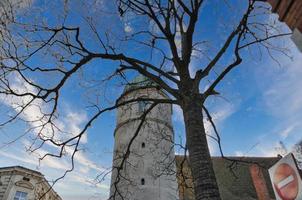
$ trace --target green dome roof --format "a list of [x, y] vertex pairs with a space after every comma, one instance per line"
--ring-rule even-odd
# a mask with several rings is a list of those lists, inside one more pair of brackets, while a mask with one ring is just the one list
[[137, 76], [129, 83], [125, 86], [124, 92], [125, 92], [141, 88], [152, 87], [156, 87], [157, 85], [157, 84], [148, 78], [142, 75], [139, 75]]

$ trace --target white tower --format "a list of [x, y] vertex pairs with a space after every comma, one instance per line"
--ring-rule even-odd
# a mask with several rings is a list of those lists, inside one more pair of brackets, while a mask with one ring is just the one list
[[[172, 108], [171, 104], [160, 104], [153, 108], [151, 112], [147, 115], [145, 120], [139, 132], [137, 131], [140, 121], [140, 117], [150, 106], [151, 102], [144, 101], [140, 101], [123, 106], [118, 109], [117, 118], [117, 124], [114, 135], [115, 139], [112, 176], [111, 181], [110, 196], [110, 200], [174, 200], [178, 199], [177, 185], [175, 165], [175, 155], [173, 145], [174, 138], [171, 120]], [[165, 93], [157, 89], [155, 84], [143, 76], [138, 76], [131, 83], [126, 86], [122, 95], [118, 100], [119, 103], [140, 97], [142, 98], [167, 99], [168, 97]], [[130, 142], [130, 154], [126, 153]], [[121, 162], [124, 162], [122, 169]], [[135, 138], [136, 131], [138, 134]]]

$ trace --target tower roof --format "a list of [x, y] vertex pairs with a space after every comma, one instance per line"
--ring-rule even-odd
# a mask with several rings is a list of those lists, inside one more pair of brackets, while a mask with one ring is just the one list
[[132, 81], [125, 86], [124, 93], [130, 91], [135, 90], [140, 88], [153, 87], [159, 86], [157, 84], [148, 78], [140, 74], [141, 75], [136, 76]]

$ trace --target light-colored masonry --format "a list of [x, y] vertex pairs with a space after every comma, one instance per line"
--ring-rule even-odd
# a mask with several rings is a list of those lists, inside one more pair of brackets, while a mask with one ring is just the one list
[[[151, 102], [136, 102], [129, 105], [123, 106], [118, 109], [117, 118], [117, 124], [115, 132], [115, 143], [114, 150], [113, 167], [110, 192], [110, 200], [119, 200], [123, 199], [128, 200], [174, 200], [178, 199], [177, 184], [175, 170], [175, 157], [173, 144], [174, 138], [171, 119], [172, 112], [172, 108], [170, 104], [159, 104], [148, 114], [142, 127], [135, 138], [134, 137], [140, 122], [139, 118], [143, 113], [150, 106]], [[139, 97], [163, 99], [169, 98], [164, 93], [154, 88], [137, 89], [133, 91], [126, 91], [119, 100], [118, 103]], [[133, 140], [130, 150], [130, 154], [126, 154], [129, 144]], [[122, 168], [119, 168], [125, 157], [127, 158]]]
[[[8, 167], [0, 168], [0, 200], [26, 199], [29, 200], [62, 200], [58, 194], [54, 191], [45, 179], [43, 175], [39, 172], [22, 167], [18, 166], [14, 166], [12, 167]], [[19, 194], [25, 195], [20, 198]]]
[[298, 30], [300, 29], [294, 29], [292, 37], [292, 39], [300, 51], [302, 52], [302, 33]]

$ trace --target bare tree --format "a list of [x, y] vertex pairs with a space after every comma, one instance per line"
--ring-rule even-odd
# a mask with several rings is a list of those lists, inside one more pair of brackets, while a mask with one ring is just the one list
[[[17, 98], [24, 100], [12, 102], [14, 111], [0, 125], [4, 126], [21, 118], [29, 107], [38, 107], [43, 115], [36, 119], [21, 119], [34, 124], [29, 131], [36, 131], [36, 137], [31, 147], [32, 152], [47, 144], [51, 144], [60, 150], [56, 153], [50, 152], [42, 157], [50, 156], [61, 157], [68, 152], [71, 158], [72, 168], [66, 172], [73, 170], [74, 164], [74, 157], [79, 148], [80, 142], [88, 128], [105, 112], [139, 101], [148, 101], [153, 104], [139, 117], [140, 123], [137, 131], [132, 140], [134, 140], [140, 129], [146, 116], [156, 105], [164, 103], [179, 105], [183, 112], [186, 135], [186, 144], [184, 148], [188, 150], [194, 185], [195, 200], [212, 199], [220, 199], [219, 191], [214, 173], [208, 146], [206, 133], [203, 119], [208, 118], [217, 133], [214, 123], [206, 106], [206, 100], [213, 96], [218, 95], [217, 87], [228, 74], [242, 63], [244, 50], [261, 52], [266, 51], [270, 55], [275, 51], [284, 52], [284, 49], [270, 43], [272, 39], [289, 34], [280, 32], [271, 24], [264, 22], [262, 16], [269, 14], [269, 8], [255, 0], [239, 1], [245, 9], [238, 9], [236, 20], [232, 27], [228, 26], [224, 31], [229, 31], [219, 47], [210, 49], [210, 53], [204, 52], [208, 42], [200, 39], [198, 29], [206, 29], [201, 22], [200, 16], [204, 11], [206, 0], [117, 0], [110, 7], [110, 13], [97, 8], [100, 1], [86, 2], [91, 10], [96, 9], [94, 13], [89, 10], [78, 19], [71, 21], [69, 15], [74, 16], [70, 8], [72, 2], [62, 0], [60, 15], [52, 18], [55, 22], [35, 16], [31, 13], [45, 11], [34, 7], [28, 8], [26, 14], [19, 18], [11, 18], [10, 24], [1, 23], [1, 51], [0, 93], [3, 99]], [[62, 100], [60, 96], [68, 81], [87, 68], [90, 63], [95, 62], [99, 63], [95, 68], [101, 73], [104, 60], [111, 61], [115, 64], [110, 67], [115, 70], [112, 75], [108, 75], [106, 79], [99, 82], [120, 78], [124, 84], [128, 82], [128, 72], [134, 71], [153, 81], [159, 89], [165, 91], [171, 99], [136, 98], [109, 106], [103, 105], [98, 102], [89, 102], [92, 115], [80, 132], [71, 134], [64, 132], [58, 124], [59, 105]], [[98, 25], [98, 21], [115, 15], [118, 11], [118, 19], [125, 23], [138, 24], [135, 29], [128, 27], [125, 34], [120, 34], [116, 28], [109, 29]], [[190, 74], [191, 61], [197, 57], [199, 61], [198, 68], [195, 74]], [[143, 49], [148, 57], [140, 56], [128, 48]], [[127, 159], [132, 142], [130, 142], [120, 167], [121, 170]], [[52, 76], [51, 81], [47, 82], [35, 79], [35, 77], [41, 77]], [[23, 89], [16, 89], [14, 82], [17, 78], [22, 84]], [[226, 62], [224, 58], [227, 55], [232, 57], [232, 62]], [[214, 139], [220, 144], [220, 139], [218, 133]], [[226, 1], [221, 1], [222, 4], [231, 4]], [[103, 18], [98, 18], [101, 12]]]
[[301, 167], [302, 160], [302, 141], [300, 141], [292, 146], [290, 151], [288, 149], [285, 144], [281, 141], [279, 141], [279, 145], [276, 149], [276, 152], [279, 154], [277, 155], [282, 157], [285, 156], [290, 153], [292, 153], [294, 156], [298, 166], [300, 169], [302, 166]]

